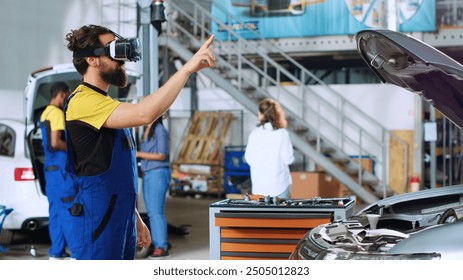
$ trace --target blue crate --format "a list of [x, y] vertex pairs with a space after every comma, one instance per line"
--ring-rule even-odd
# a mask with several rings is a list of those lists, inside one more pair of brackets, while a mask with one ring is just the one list
[[248, 171], [226, 171], [225, 170], [223, 179], [224, 183], [224, 190], [225, 194], [234, 193], [243, 193], [242, 189], [237, 185], [241, 184], [235, 185], [237, 179], [239, 178], [239, 181], [243, 181], [250, 178], [250, 172]]
[[225, 147], [224, 158], [224, 167], [225, 171], [248, 171], [251, 169], [250, 168], [244, 157], [245, 150], [245, 146], [227, 146]]

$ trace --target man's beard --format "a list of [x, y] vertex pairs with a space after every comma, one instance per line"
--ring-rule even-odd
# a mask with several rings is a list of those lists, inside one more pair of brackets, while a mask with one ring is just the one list
[[128, 80], [127, 74], [122, 66], [117, 67], [115, 70], [108, 70], [107, 64], [105, 68], [105, 70], [101, 70], [100, 75], [103, 80], [108, 83], [114, 85], [118, 87], [123, 87], [127, 86]]

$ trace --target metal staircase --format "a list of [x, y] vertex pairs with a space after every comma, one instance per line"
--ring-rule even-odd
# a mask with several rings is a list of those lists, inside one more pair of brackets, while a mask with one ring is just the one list
[[[255, 32], [256, 40], [245, 40], [228, 25], [213, 16], [208, 8], [191, 0], [187, 0], [189, 9], [183, 9], [173, 1], [169, 2], [170, 11], [176, 11], [179, 20], [168, 22], [168, 30], [160, 40], [161, 44], [165, 44], [182, 59], [188, 60], [210, 34], [210, 25], [215, 24], [228, 32], [228, 38], [224, 40], [216, 38], [213, 44], [213, 50], [217, 58], [217, 67], [201, 71], [219, 87], [223, 89], [250, 111], [257, 113], [258, 102], [265, 97], [275, 98], [283, 105], [288, 118], [288, 126], [294, 146], [348, 188], [362, 200], [368, 204], [392, 193], [387, 184], [389, 139], [394, 136], [380, 124], [365, 114], [318, 78], [273, 44], [262, 38]], [[355, 156], [373, 159], [376, 165], [375, 174], [368, 172], [355, 160], [348, 153], [355, 150]], [[241, 22], [230, 14], [215, 1], [215, 8], [228, 15], [228, 22]], [[290, 70], [272, 58], [275, 53], [284, 58], [285, 65], [291, 64]], [[307, 79], [317, 82], [318, 91], [304, 84]], [[281, 85], [282, 80], [289, 81], [297, 87], [291, 88]], [[297, 78], [294, 72], [301, 73]], [[175, 34], [170, 30], [175, 30]]]

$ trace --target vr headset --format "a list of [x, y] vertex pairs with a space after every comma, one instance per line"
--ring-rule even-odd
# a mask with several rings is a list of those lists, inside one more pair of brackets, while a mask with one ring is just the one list
[[140, 43], [138, 38], [132, 38], [128, 39], [124, 38], [117, 34], [114, 35], [118, 38], [115, 40], [110, 42], [103, 47], [92, 50], [87, 49], [73, 52], [73, 58], [82, 58], [92, 56], [101, 56], [106, 55], [111, 58], [115, 60], [122, 61], [131, 61], [135, 62], [141, 59], [140, 47]]

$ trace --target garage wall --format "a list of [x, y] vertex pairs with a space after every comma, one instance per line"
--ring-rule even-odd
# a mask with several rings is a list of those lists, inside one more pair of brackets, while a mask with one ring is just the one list
[[0, 90], [0, 118], [17, 119], [22, 120], [24, 116], [24, 106], [23, 102], [24, 98], [24, 92], [21, 90]]
[[0, 58], [1, 64], [0, 73], [0, 89], [23, 89], [25, 85], [28, 74], [40, 68], [55, 64], [71, 62], [71, 56], [66, 47], [65, 35], [72, 29], [88, 23], [101, 23], [101, 16], [100, 1], [90, 0], [36, 0], [32, 1], [16, 0], [2, 0], [0, 11], [0, 27], [1, 43]]

